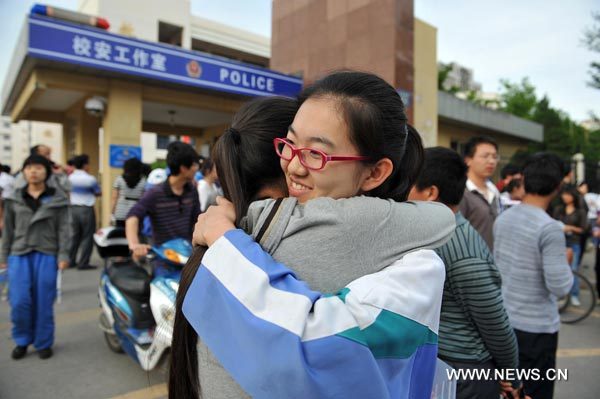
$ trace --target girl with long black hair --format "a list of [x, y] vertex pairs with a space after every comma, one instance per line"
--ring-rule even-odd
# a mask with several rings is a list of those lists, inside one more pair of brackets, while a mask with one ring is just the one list
[[[342, 72], [330, 75], [306, 90], [300, 100], [301, 106], [283, 139], [276, 139], [274, 152], [279, 159], [291, 198], [284, 200], [275, 213], [273, 200], [252, 204], [245, 220], [236, 203], [223, 202], [200, 217], [195, 237], [212, 246], [202, 259], [192, 258], [184, 271], [177, 302], [179, 321], [182, 311], [201, 338], [199, 384], [195, 372], [173, 372], [170, 377], [170, 397], [197, 397], [202, 386], [202, 397], [337, 397], [341, 395], [360, 397], [386, 397], [403, 392], [417, 397], [430, 395], [437, 345], [437, 328], [445, 267], [433, 252], [421, 249], [443, 245], [454, 229], [454, 217], [445, 207], [435, 204], [402, 203], [419, 172], [424, 154], [418, 133], [407, 124], [401, 100], [393, 88], [373, 74]], [[192, 367], [194, 336], [187, 328], [173, 332], [184, 339], [173, 344], [173, 365]], [[243, 129], [234, 126], [221, 138], [233, 144], [231, 162], [225, 166], [240, 175]], [[294, 271], [275, 261], [251, 239], [266, 230], [262, 245], [278, 260], [292, 267]], [[220, 179], [226, 189], [218, 154], [214, 154]], [[245, 226], [252, 237], [234, 227]], [[382, 197], [388, 200], [366, 197], [359, 194]], [[264, 158], [267, 154], [252, 154]]]

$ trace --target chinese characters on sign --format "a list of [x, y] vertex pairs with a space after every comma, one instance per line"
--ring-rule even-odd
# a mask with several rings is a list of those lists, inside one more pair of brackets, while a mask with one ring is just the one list
[[130, 64], [140, 68], [148, 68], [159, 71], [167, 71], [166, 62], [167, 58], [163, 54], [155, 52], [148, 52], [140, 48], [135, 48], [109, 43], [104, 40], [94, 40], [86, 36], [76, 34], [73, 38], [72, 48], [75, 55], [88, 57], [111, 62], [116, 62], [124, 64]]
[[222, 91], [239, 95], [252, 96], [277, 95], [296, 96], [302, 87], [302, 79], [231, 60], [160, 43], [148, 42], [121, 36], [112, 33], [37, 16], [29, 16], [28, 56], [83, 66], [89, 68], [120, 73], [132, 76], [192, 86], [204, 89]]

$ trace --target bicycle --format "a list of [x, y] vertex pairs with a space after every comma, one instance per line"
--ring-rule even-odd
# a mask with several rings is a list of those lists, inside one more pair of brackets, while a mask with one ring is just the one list
[[571, 302], [571, 297], [569, 294], [559, 299], [558, 304], [561, 323], [572, 324], [583, 320], [591, 314], [596, 305], [596, 299], [595, 288], [589, 280], [578, 271], [573, 271], [573, 275], [578, 277], [580, 286], [580, 290], [579, 299], [581, 303], [581, 306], [573, 306]]

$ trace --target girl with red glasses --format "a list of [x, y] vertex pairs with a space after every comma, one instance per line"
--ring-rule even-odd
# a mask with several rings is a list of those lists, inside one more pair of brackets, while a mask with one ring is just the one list
[[[199, 218], [195, 234], [196, 240], [210, 245], [198, 270], [199, 258], [191, 259], [184, 271], [178, 296], [172, 364], [189, 368], [191, 343], [180, 311], [200, 336], [200, 385], [203, 397], [337, 397], [341, 395], [353, 397], [430, 396], [437, 349], [437, 329], [445, 268], [433, 251], [421, 249], [438, 247], [450, 237], [454, 227], [454, 216], [443, 206], [394, 202], [404, 201], [420, 170], [424, 152], [417, 132], [407, 125], [403, 105], [394, 89], [375, 75], [353, 72], [334, 73], [305, 90], [299, 99], [300, 106], [284, 137], [273, 140], [290, 197], [273, 213], [273, 199], [252, 204], [245, 219], [239, 217], [247, 210], [237, 202], [222, 201]], [[233, 124], [216, 145], [214, 157], [226, 197], [232, 198], [225, 175], [241, 171], [259, 156], [243, 144], [242, 128]], [[195, 371], [171, 369], [170, 398], [197, 396], [199, 389]], [[267, 226], [261, 242], [264, 250], [251, 239]], [[216, 155], [227, 145], [235, 153], [224, 156]], [[248, 176], [238, 186], [259, 181]], [[253, 236], [235, 228], [236, 224], [246, 228]]]

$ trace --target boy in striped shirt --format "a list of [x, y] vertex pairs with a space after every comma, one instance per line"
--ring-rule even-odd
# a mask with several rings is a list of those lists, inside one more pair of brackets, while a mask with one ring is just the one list
[[[167, 150], [167, 164], [171, 172], [169, 176], [165, 182], [146, 191], [140, 199], [129, 211], [126, 221], [126, 236], [134, 258], [138, 259], [146, 256], [150, 248], [148, 244], [140, 243], [139, 236], [140, 223], [148, 215], [152, 224], [152, 236], [153, 244], [158, 246], [174, 238], [181, 238], [191, 241], [195, 223], [200, 213], [200, 205], [197, 192], [194, 183], [194, 175], [199, 169], [197, 152], [191, 145], [181, 142], [171, 142]], [[169, 272], [169, 265], [157, 259], [153, 262], [154, 274], [158, 276], [164, 275]]]
[[[489, 249], [484, 240], [459, 211], [459, 204], [463, 196], [467, 169], [465, 163], [456, 152], [442, 147], [426, 148], [424, 167], [409, 195], [409, 200], [422, 200], [442, 202], [456, 214], [456, 228], [453, 237], [436, 251], [445, 264], [446, 272], [439, 330], [439, 347], [438, 356], [456, 369], [488, 369], [493, 374], [494, 369], [516, 369], [518, 365], [518, 353], [517, 342], [502, 302], [499, 272], [496, 267]], [[457, 380], [457, 398], [497, 398], [502, 388], [518, 398], [520, 381], [500, 384], [497, 380]]]

